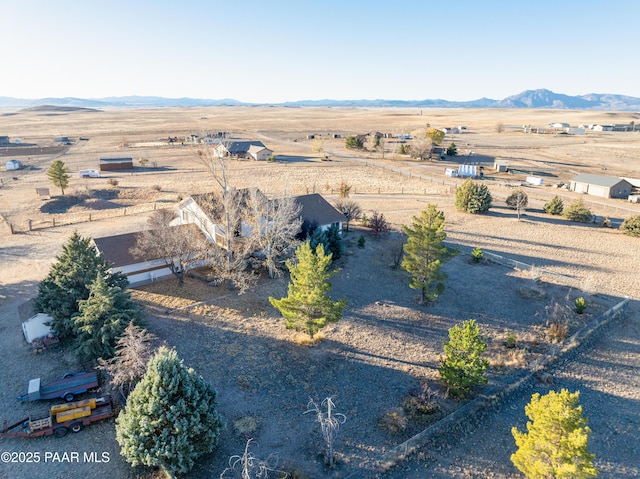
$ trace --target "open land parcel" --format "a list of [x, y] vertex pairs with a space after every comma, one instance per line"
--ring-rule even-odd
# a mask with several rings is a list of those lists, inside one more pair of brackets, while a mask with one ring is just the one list
[[[628, 295], [631, 299], [624, 338], [610, 344], [611, 366], [594, 372], [602, 379], [575, 381], [572, 386], [591, 391], [616, 392], [611, 399], [618, 407], [620, 420], [609, 424], [601, 396], [583, 406], [594, 430], [606, 431], [594, 446], [604, 473], [611, 477], [638, 474], [637, 464], [622, 445], [637, 442], [637, 414], [640, 385], [615, 371], [640, 365], [638, 327], [634, 315], [639, 291], [637, 241], [615, 230], [550, 218], [541, 212], [542, 205], [557, 193], [570, 202], [578, 195], [547, 186], [527, 188], [531, 209], [521, 222], [502, 201], [511, 190], [507, 185], [530, 174], [543, 176], [546, 183], [565, 182], [580, 172], [639, 178], [640, 142], [636, 133], [590, 133], [586, 135], [526, 135], [519, 128], [522, 124], [579, 123], [619, 123], [635, 120], [629, 113], [517, 110], [446, 110], [360, 109], [214, 108], [202, 109], [119, 110], [99, 112], [17, 112], [0, 117], [0, 133], [43, 147], [53, 146], [54, 136], [67, 135], [73, 144], [51, 154], [14, 156], [16, 149], [2, 148], [3, 158], [20, 158], [26, 168], [1, 174], [0, 211], [19, 234], [1, 236], [2, 348], [6, 352], [0, 418], [11, 420], [16, 414], [13, 401], [31, 377], [53, 378], [77, 366], [72, 353], [57, 349], [35, 357], [21, 340], [17, 306], [34, 295], [37, 285], [73, 230], [95, 237], [140, 230], [153, 207], [170, 206], [187, 194], [211, 191], [214, 183], [194, 155], [194, 147], [181, 139], [223, 130], [236, 137], [261, 140], [276, 153], [277, 162], [233, 161], [230, 175], [236, 187], [255, 186], [273, 196], [319, 192], [334, 201], [342, 181], [352, 185], [352, 196], [366, 212], [380, 211], [398, 228], [432, 202], [446, 213], [448, 242], [464, 251], [476, 247], [546, 269], [537, 283], [531, 275], [494, 264], [471, 265], [462, 254], [445, 266], [449, 276], [446, 291], [431, 308], [418, 305], [405, 273], [392, 268], [392, 253], [400, 241], [396, 233], [377, 241], [368, 235], [365, 249], [354, 246], [363, 229], [346, 234], [347, 253], [334, 280], [333, 295], [350, 301], [344, 318], [313, 348], [297, 345], [266, 297], [284, 294], [287, 280], [263, 281], [257, 289], [241, 297], [213, 287], [185, 287], [187, 294], [172, 286], [173, 280], [140, 288], [133, 294], [148, 305], [148, 328], [171, 346], [219, 391], [220, 410], [228, 424], [219, 449], [206, 458], [188, 477], [217, 477], [231, 454], [240, 453], [247, 435], [257, 438], [259, 455], [277, 454], [284, 466], [303, 470], [310, 477], [344, 477], [427, 425], [424, 421], [411, 421], [405, 430], [394, 434], [379, 421], [425, 382], [438, 392], [437, 365], [448, 328], [464, 319], [476, 318], [489, 342], [493, 365], [490, 386], [540, 353], [546, 343], [544, 310], [553, 301], [587, 295], [591, 307], [588, 320]], [[393, 135], [410, 133], [428, 124], [439, 127], [464, 125], [468, 128], [450, 138], [467, 161], [491, 166], [496, 158], [508, 162], [518, 173], [485, 175], [496, 204], [488, 215], [472, 216], [456, 212], [453, 203], [454, 180], [443, 175], [444, 168], [460, 161], [419, 162], [397, 155], [391, 138], [384, 153], [355, 154], [344, 149], [344, 136], [379, 131]], [[119, 477], [150, 477], [153, 472], [132, 469], [120, 458], [110, 422], [53, 443], [36, 440], [3, 441], [4, 450], [109, 450], [110, 464], [56, 464], [54, 476], [76, 477], [116, 468]], [[314, 422], [302, 415], [310, 397], [317, 400], [334, 395], [338, 409], [349, 417], [339, 439], [340, 462], [336, 471], [323, 468]], [[131, 156], [136, 164], [132, 172], [105, 172], [102, 178], [77, 178], [77, 170], [97, 167], [99, 156]], [[617, 200], [585, 198], [595, 214], [619, 221], [638, 212], [636, 206]], [[73, 173], [67, 200], [61, 199], [45, 177], [53, 156], [63, 160]], [[506, 456], [487, 453], [486, 462], [459, 472], [459, 477], [481, 477], [486, 471], [518, 477]], [[39, 465], [7, 465], [7, 477], [21, 477], [27, 471], [39, 478], [50, 472]], [[517, 355], [501, 347], [508, 332], [515, 332], [521, 344]], [[49, 187], [54, 198], [42, 201], [34, 193], [38, 187]], [[456, 401], [441, 399], [439, 415], [458, 407]], [[69, 226], [37, 229], [51, 222], [79, 221]], [[324, 139], [322, 152], [314, 151], [312, 135]], [[581, 377], [569, 369], [558, 376]], [[496, 133], [497, 123], [505, 125], [505, 132]], [[165, 138], [180, 138], [169, 145]]]

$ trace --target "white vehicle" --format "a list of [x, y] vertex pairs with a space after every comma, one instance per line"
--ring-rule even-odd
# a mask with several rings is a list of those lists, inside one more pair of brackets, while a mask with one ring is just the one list
[[79, 170], [79, 174], [78, 172], [80, 178], [96, 178], [100, 177], [100, 174], [98, 170], [94, 169], [89, 169], [85, 170]]

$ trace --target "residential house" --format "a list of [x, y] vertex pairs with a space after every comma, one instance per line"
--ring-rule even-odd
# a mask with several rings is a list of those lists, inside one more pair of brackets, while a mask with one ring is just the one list
[[[226, 245], [226, 232], [221, 220], [222, 210], [218, 197], [213, 194], [196, 194], [187, 198], [178, 204], [178, 217], [174, 224], [194, 224], [199, 227], [203, 234], [210, 242], [214, 242], [222, 246]], [[312, 229], [319, 228], [323, 231], [334, 225], [342, 232], [343, 224], [346, 220], [345, 216], [337, 210], [325, 199], [318, 193], [293, 197], [301, 207], [302, 230], [306, 232]], [[241, 220], [232, 234], [239, 236], [250, 236], [252, 229], [247, 221]], [[240, 195], [239, 201], [242, 207], [248, 207], [250, 189], [236, 190], [236, 194]], [[264, 196], [260, 190], [254, 190], [255, 194]]]
[[302, 227], [303, 231], [307, 231], [311, 229], [319, 228], [323, 231], [333, 226], [337, 227], [340, 233], [342, 233], [343, 223], [346, 222], [346, 217], [329, 203], [324, 197], [317, 193], [313, 193], [294, 197], [295, 201], [301, 206], [301, 211]]
[[229, 156], [238, 159], [245, 159], [264, 160], [273, 155], [273, 151], [269, 149], [260, 141], [233, 141], [229, 142], [223, 142], [217, 145], [215, 149], [216, 155], [219, 157]]
[[[129, 252], [135, 246], [137, 232], [129, 233], [97, 238], [93, 238], [93, 243], [97, 250], [110, 263], [112, 272], [119, 272], [125, 275], [129, 281], [129, 286], [135, 286], [166, 278], [173, 274], [165, 258], [155, 258], [151, 256], [141, 257], [135, 257]], [[194, 228], [194, 225], [180, 225], [171, 227], [175, 228]]]
[[625, 199], [631, 194], [632, 188], [632, 184], [628, 181], [621, 178], [590, 174], [580, 174], [570, 180], [569, 190], [577, 192], [607, 198], [621, 198]]

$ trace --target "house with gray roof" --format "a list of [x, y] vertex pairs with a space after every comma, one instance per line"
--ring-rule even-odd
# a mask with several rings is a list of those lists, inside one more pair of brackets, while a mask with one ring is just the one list
[[265, 160], [274, 153], [260, 141], [232, 141], [227, 143], [223, 142], [219, 144], [215, 147], [216, 154], [220, 157], [228, 156], [240, 159], [244, 159]]
[[306, 232], [318, 228], [323, 232], [332, 226], [336, 226], [341, 233], [342, 231], [342, 226], [346, 219], [345, 215], [332, 206], [324, 197], [317, 193], [293, 197], [294, 199], [301, 207], [302, 230]]
[[580, 174], [570, 180], [570, 190], [577, 192], [605, 198], [616, 198], [627, 199], [632, 191], [632, 184], [628, 181], [622, 178], [591, 174]]

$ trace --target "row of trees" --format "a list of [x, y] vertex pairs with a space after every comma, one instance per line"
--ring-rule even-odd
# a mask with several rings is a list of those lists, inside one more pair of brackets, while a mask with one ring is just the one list
[[51, 325], [61, 339], [69, 339], [74, 340], [79, 353], [84, 357], [94, 359], [99, 357], [110, 358], [114, 354], [116, 341], [130, 322], [137, 324], [142, 322], [143, 312], [139, 306], [131, 300], [129, 293], [125, 291], [128, 281], [124, 275], [110, 272], [109, 266], [102, 256], [98, 254], [90, 239], [81, 237], [78, 233], [74, 232], [51, 268], [46, 278], [39, 283], [38, 292], [34, 304], [34, 311], [49, 314], [53, 319]]

